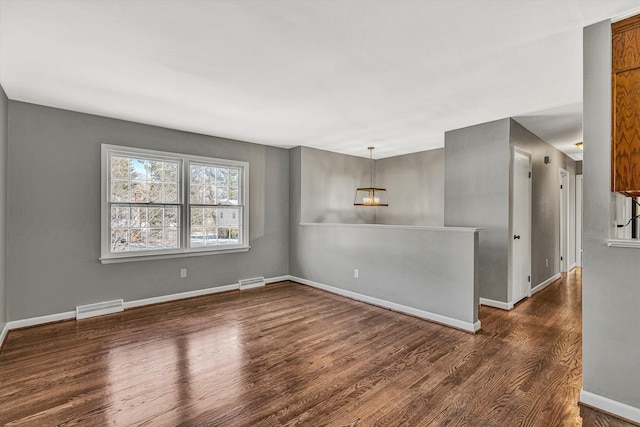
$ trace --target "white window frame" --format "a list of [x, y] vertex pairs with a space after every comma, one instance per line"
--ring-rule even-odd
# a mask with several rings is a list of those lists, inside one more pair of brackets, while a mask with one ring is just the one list
[[[247, 162], [144, 149], [106, 144], [102, 144], [101, 151], [101, 255], [99, 259], [103, 264], [146, 260], [209, 255], [224, 253], [245, 252], [249, 250], [249, 163]], [[178, 162], [180, 182], [178, 191], [179, 221], [179, 248], [149, 251], [111, 253], [111, 204], [110, 200], [111, 178], [111, 155], [123, 155], [142, 158], [149, 157], [164, 159]], [[228, 244], [204, 247], [190, 247], [190, 162], [221, 167], [231, 167], [240, 168], [239, 198], [237, 206], [241, 207], [242, 216], [241, 233], [241, 241], [237, 244]]]

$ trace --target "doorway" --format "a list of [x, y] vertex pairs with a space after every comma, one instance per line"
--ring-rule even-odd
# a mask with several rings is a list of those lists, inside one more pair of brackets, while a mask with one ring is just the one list
[[531, 179], [531, 154], [513, 146], [512, 157], [512, 173], [510, 227], [510, 250], [509, 301], [514, 304], [526, 297], [530, 296], [531, 290], [531, 196], [532, 192]]

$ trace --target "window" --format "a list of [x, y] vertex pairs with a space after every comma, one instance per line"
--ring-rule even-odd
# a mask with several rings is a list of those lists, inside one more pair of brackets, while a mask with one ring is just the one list
[[114, 262], [161, 256], [168, 257], [248, 250], [248, 207], [246, 201], [248, 190], [248, 163], [163, 152], [115, 146], [104, 144], [102, 150], [102, 262]]
[[190, 200], [189, 204], [190, 218], [190, 237], [191, 247], [206, 247], [222, 245], [235, 245], [239, 244], [242, 222], [240, 221], [242, 208], [239, 202], [241, 167], [223, 166], [198, 162], [191, 162], [189, 168]]

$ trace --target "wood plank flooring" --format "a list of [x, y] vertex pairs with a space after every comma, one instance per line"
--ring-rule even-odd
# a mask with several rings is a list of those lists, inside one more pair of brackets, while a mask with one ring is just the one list
[[0, 354], [0, 425], [173, 426], [268, 426], [291, 425], [328, 426], [445, 426], [573, 426], [588, 425], [620, 427], [632, 425], [585, 408], [584, 420], [577, 405], [581, 379], [581, 271], [574, 271], [509, 312], [485, 307], [480, 308], [483, 331], [474, 335], [286, 281], [244, 292], [236, 291], [128, 310], [122, 313], [78, 321], [67, 321], [10, 332]]

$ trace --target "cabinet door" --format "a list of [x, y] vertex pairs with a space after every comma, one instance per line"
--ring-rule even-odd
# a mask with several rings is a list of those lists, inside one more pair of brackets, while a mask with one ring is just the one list
[[614, 109], [613, 138], [614, 142], [613, 147], [612, 159], [613, 191], [636, 197], [640, 195], [640, 68], [635, 69], [615, 74], [614, 78], [613, 105]]
[[640, 25], [640, 20], [634, 17], [631, 22], [625, 26], [614, 26], [612, 31], [612, 72], [616, 73], [634, 68], [640, 67]]
[[612, 28], [612, 179], [611, 183], [612, 191], [620, 193], [626, 196], [640, 197], [640, 14], [633, 17], [615, 24]]

